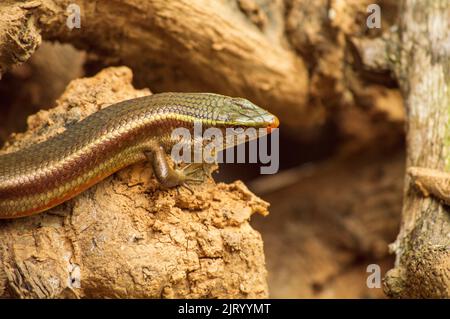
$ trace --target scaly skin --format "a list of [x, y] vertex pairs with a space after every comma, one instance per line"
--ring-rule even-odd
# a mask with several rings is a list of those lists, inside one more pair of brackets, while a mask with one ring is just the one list
[[43, 212], [72, 198], [103, 179], [126, 166], [146, 160], [150, 161], [156, 176], [160, 183], [166, 187], [172, 187], [184, 184], [190, 178], [186, 172], [170, 167], [165, 157], [176, 141], [171, 140], [171, 131], [179, 126], [192, 129], [195, 121], [201, 122], [204, 128], [213, 127], [225, 128], [236, 127], [274, 128], [278, 126], [278, 118], [244, 99], [206, 93], [163, 93], [125, 101], [112, 105], [93, 114], [68, 128], [65, 132], [43, 142], [18, 151], [0, 156], [0, 218], [16, 218]]

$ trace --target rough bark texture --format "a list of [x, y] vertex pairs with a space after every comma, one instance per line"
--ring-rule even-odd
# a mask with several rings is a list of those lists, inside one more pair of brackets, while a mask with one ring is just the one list
[[[268, 204], [255, 196], [240, 182], [229, 184], [217, 184], [210, 180], [204, 185], [194, 186], [195, 196], [186, 191], [162, 190], [151, 174], [151, 166], [143, 164], [125, 169], [93, 187], [76, 198], [45, 213], [27, 218], [0, 221], [0, 297], [75, 298], [81, 297], [174, 298], [260, 298], [268, 295], [262, 240], [260, 234], [249, 226], [248, 221], [253, 213], [267, 214]], [[43, 140], [64, 130], [65, 126], [115, 102], [149, 94], [148, 90], [135, 90], [131, 84], [132, 73], [127, 67], [106, 69], [94, 77], [73, 81], [58, 101], [56, 107], [48, 111], [41, 111], [28, 119], [28, 132], [12, 136], [4, 151], [11, 151]]]
[[450, 205], [450, 174], [438, 170], [426, 168], [418, 167], [409, 167], [407, 172], [411, 179], [411, 182], [421, 191], [424, 196], [434, 196], [438, 199], [442, 200], [444, 204]]
[[[447, 0], [437, 1], [419, 1], [409, 0], [403, 2], [401, 19], [398, 34], [398, 48], [396, 66], [407, 107], [407, 167], [413, 166], [447, 172], [450, 168], [449, 140], [450, 132], [450, 4]], [[396, 255], [396, 266], [388, 274], [385, 281], [385, 289], [387, 294], [394, 297], [423, 297], [450, 298], [450, 209], [435, 197], [425, 197], [415, 189], [410, 177], [407, 175], [402, 220], [400, 233], [392, 248]], [[435, 173], [427, 173], [428, 179], [421, 172], [420, 182], [428, 181], [432, 178], [436, 179]], [[411, 172], [417, 183], [417, 170]]]

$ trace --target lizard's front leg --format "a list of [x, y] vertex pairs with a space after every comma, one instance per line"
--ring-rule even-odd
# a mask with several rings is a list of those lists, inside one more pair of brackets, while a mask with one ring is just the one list
[[153, 171], [156, 177], [160, 184], [164, 187], [169, 188], [181, 185], [186, 187], [186, 183], [193, 182], [199, 182], [203, 181], [203, 178], [197, 178], [194, 176], [197, 171], [202, 168], [202, 163], [198, 166], [195, 164], [188, 164], [185, 168], [181, 169], [174, 168], [170, 166], [167, 159], [167, 155], [163, 148], [159, 145], [155, 144], [156, 145], [150, 145], [145, 152], [145, 154], [152, 166]]

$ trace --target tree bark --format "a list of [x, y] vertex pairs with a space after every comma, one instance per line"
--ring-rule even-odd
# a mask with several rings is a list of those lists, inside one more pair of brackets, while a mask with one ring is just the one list
[[[420, 182], [433, 193], [432, 189], [438, 190], [445, 175], [436, 177], [436, 170], [442, 172], [450, 170], [450, 4], [447, 0], [429, 1], [405, 0], [402, 5], [397, 43], [394, 54], [396, 71], [406, 103], [407, 111], [407, 167], [423, 167], [419, 172], [416, 168], [408, 170], [414, 180]], [[396, 241], [391, 247], [396, 255], [395, 268], [389, 271], [385, 279], [385, 290], [388, 295], [394, 297], [417, 297], [450, 298], [450, 209], [437, 197], [426, 197], [414, 187], [410, 175], [406, 175], [403, 212], [400, 232]]]

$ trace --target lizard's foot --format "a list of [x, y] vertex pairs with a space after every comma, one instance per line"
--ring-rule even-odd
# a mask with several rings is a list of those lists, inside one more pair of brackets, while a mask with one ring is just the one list
[[205, 177], [212, 178], [211, 171], [211, 167], [217, 164], [214, 163], [190, 163], [181, 169], [184, 175], [188, 177], [188, 178], [193, 177], [195, 178], [192, 180], [196, 180], [202, 182], [204, 181]]
[[191, 192], [193, 192], [187, 184], [198, 184], [204, 182], [206, 176], [211, 176], [208, 168], [210, 164], [202, 163], [190, 163], [182, 168], [172, 167], [167, 160], [167, 156], [163, 148], [158, 145], [150, 145], [149, 150], [144, 152], [146, 156], [151, 163], [153, 171], [158, 181], [163, 187], [168, 188], [179, 186], [182, 186], [186, 188]]
[[208, 168], [210, 164], [202, 163], [191, 163], [180, 169], [175, 169], [179, 175], [180, 174], [182, 176], [180, 186], [187, 189], [192, 193], [194, 193], [189, 184], [202, 184], [205, 180], [205, 176], [212, 177], [209, 168]]

